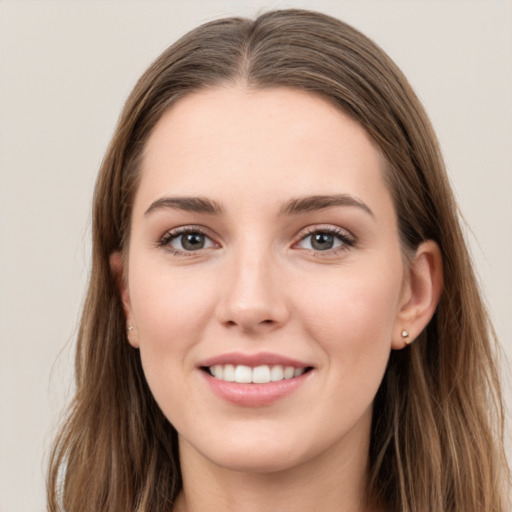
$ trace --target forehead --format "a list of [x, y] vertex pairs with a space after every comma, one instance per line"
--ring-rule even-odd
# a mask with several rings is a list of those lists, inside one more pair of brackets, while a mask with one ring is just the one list
[[384, 160], [368, 134], [355, 120], [318, 95], [288, 88], [253, 90], [242, 87], [229, 86], [199, 91], [182, 98], [166, 111], [155, 127], [145, 149], [139, 195], [146, 203], [155, 199], [156, 195], [172, 194], [217, 195], [258, 194], [277, 198], [281, 195], [325, 194], [334, 192], [361, 194], [382, 192], [385, 187], [383, 176]]

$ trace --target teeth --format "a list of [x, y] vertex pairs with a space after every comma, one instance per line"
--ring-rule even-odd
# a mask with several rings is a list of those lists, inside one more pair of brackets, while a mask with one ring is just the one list
[[294, 377], [295, 368], [288, 366], [284, 368], [284, 379], [289, 379]]
[[271, 369], [267, 366], [257, 366], [259, 367], [255, 367], [252, 371], [252, 382], [257, 383], [267, 383], [271, 381], [270, 370]]
[[270, 372], [270, 377], [271, 381], [278, 381], [283, 380], [284, 376], [284, 371], [282, 366], [273, 366]]
[[275, 382], [300, 376], [305, 372], [305, 368], [297, 368], [290, 366], [275, 365], [273, 366], [263, 365], [252, 368], [244, 365], [237, 365], [227, 364], [225, 365], [216, 365], [209, 367], [210, 374], [216, 378], [222, 380], [229, 382], [246, 383], [262, 383]]
[[242, 365], [238, 365], [235, 369], [235, 382], [240, 383], [251, 383], [252, 381], [252, 371], [250, 367]]
[[212, 367], [213, 371], [213, 375], [217, 378], [222, 380], [223, 378], [223, 367], [220, 365], [216, 365]]
[[234, 382], [235, 380], [235, 369], [234, 365], [229, 364], [224, 366], [222, 379], [229, 382]]

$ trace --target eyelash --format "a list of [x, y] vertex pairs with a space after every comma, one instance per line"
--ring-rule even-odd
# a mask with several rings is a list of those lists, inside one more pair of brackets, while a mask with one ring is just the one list
[[[313, 251], [314, 255], [320, 257], [330, 255], [334, 255], [347, 250], [355, 245], [356, 240], [344, 230], [331, 226], [312, 226], [302, 235], [298, 241], [293, 244], [293, 248], [314, 234], [325, 234], [330, 235], [336, 238], [341, 242], [340, 246], [326, 250], [302, 249], [304, 251]], [[176, 249], [171, 246], [171, 242], [184, 235], [191, 234], [199, 235], [203, 236], [213, 244], [218, 246], [200, 226], [187, 226], [174, 229], [165, 233], [160, 239], [157, 244], [158, 247], [163, 247], [169, 250], [174, 256], [194, 256], [194, 252], [199, 252], [210, 249], [211, 247], [197, 249], [197, 251]]]
[[306, 229], [306, 231], [294, 245], [297, 245], [313, 235], [318, 234], [325, 234], [330, 235], [337, 239], [341, 242], [340, 246], [322, 251], [313, 249], [302, 249], [308, 251], [313, 250], [313, 254], [317, 257], [330, 256], [335, 255], [348, 250], [356, 245], [356, 240], [345, 230], [332, 226], [313, 226]]
[[215, 245], [217, 245], [200, 226], [187, 226], [174, 229], [165, 233], [160, 239], [157, 244], [159, 247], [163, 247], [170, 251], [174, 256], [194, 256], [196, 251], [198, 253], [203, 250], [209, 250], [210, 248], [202, 248], [195, 251], [190, 251], [173, 248], [171, 242], [184, 235], [191, 234], [204, 236], [205, 238], [209, 240]]

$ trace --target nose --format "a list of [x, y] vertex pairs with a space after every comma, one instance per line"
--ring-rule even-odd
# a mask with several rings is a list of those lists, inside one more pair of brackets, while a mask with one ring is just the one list
[[286, 289], [284, 277], [278, 266], [270, 256], [262, 254], [257, 255], [244, 252], [235, 258], [227, 264], [222, 285], [221, 298], [217, 306], [217, 318], [225, 326], [229, 328], [237, 328], [246, 333], [256, 334], [269, 332], [283, 326], [289, 318], [289, 305], [286, 296]]

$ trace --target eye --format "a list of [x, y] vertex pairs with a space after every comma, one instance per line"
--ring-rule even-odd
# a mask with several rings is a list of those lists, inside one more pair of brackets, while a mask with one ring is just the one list
[[190, 227], [191, 228], [179, 228], [171, 231], [165, 234], [160, 241], [159, 245], [170, 248], [175, 254], [188, 253], [205, 249], [216, 247], [217, 244], [210, 239], [206, 234], [199, 229]]
[[338, 228], [326, 228], [319, 229], [316, 228], [303, 236], [296, 246], [302, 249], [312, 250], [316, 252], [321, 252], [342, 250], [354, 245], [354, 239], [344, 231]]

